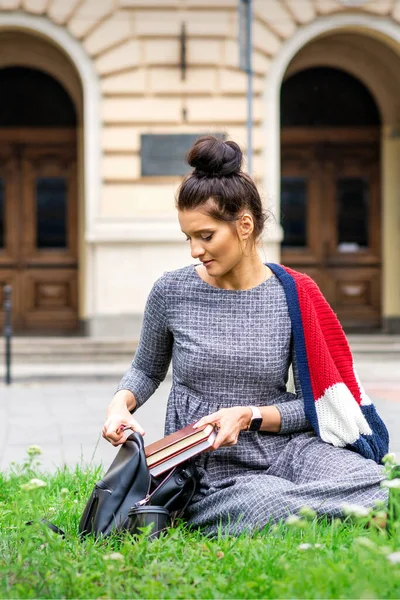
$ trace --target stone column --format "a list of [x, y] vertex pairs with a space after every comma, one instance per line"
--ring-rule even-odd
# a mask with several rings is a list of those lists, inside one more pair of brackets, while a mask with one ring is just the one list
[[382, 260], [383, 267], [382, 272], [382, 315], [384, 331], [391, 333], [400, 333], [400, 167], [400, 126], [386, 126], [383, 131], [382, 148]]

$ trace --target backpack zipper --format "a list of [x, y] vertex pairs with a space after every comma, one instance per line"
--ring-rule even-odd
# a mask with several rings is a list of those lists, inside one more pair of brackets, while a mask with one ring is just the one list
[[151, 481], [151, 475], [150, 477], [148, 489], [147, 493], [145, 497], [145, 498], [140, 501], [135, 503], [135, 506], [142, 506], [148, 504], [152, 496], [156, 493], [159, 488], [163, 485], [171, 478], [174, 473], [176, 469], [176, 467], [174, 467], [165, 479], [163, 479], [153, 491], [150, 495], [149, 491], [150, 493]]

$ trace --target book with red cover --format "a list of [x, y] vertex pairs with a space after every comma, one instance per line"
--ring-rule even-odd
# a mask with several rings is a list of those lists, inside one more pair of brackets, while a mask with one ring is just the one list
[[206, 425], [202, 427], [194, 429], [192, 423], [186, 427], [172, 434], [145, 447], [145, 453], [148, 466], [152, 475], [156, 476], [166, 471], [211, 447], [217, 434], [216, 428], [212, 425]]

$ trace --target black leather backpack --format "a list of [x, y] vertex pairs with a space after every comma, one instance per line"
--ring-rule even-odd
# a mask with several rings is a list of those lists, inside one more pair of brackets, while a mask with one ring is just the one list
[[91, 533], [95, 536], [108, 535], [114, 531], [122, 531], [129, 528], [129, 512], [135, 507], [147, 505], [162, 507], [172, 513], [182, 513], [194, 495], [196, 487], [195, 467], [189, 462], [174, 467], [171, 471], [156, 478], [150, 474], [146, 461], [142, 436], [134, 431], [122, 446], [104, 477], [96, 483], [79, 523], [79, 532], [83, 537]]

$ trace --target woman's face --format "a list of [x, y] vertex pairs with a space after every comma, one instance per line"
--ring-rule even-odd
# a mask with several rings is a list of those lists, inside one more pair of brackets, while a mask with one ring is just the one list
[[243, 256], [241, 245], [235, 230], [236, 226], [235, 221], [233, 224], [215, 219], [200, 210], [190, 210], [178, 211], [178, 217], [182, 232], [186, 235], [190, 244], [191, 254], [192, 257], [201, 261], [206, 268], [209, 275], [219, 277], [227, 273], [239, 263]]

